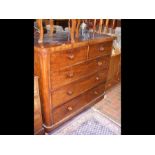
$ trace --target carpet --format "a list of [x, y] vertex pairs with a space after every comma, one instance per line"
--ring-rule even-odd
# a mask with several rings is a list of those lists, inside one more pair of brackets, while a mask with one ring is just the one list
[[120, 126], [119, 126], [109, 119], [107, 118], [103, 115], [93, 108], [91, 108], [86, 111], [85, 111], [72, 119], [71, 120], [67, 122], [63, 125], [52, 132], [51, 131], [50, 135], [120, 135], [121, 133], [121, 131]]

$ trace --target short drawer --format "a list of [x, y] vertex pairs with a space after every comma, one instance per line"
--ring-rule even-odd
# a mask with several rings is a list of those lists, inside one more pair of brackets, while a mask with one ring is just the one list
[[59, 51], [51, 53], [50, 58], [51, 71], [53, 72], [54, 71], [60, 70], [62, 68], [66, 68], [64, 67], [70, 66], [77, 63], [84, 61], [87, 59], [88, 46], [83, 46], [85, 47], [75, 48], [68, 50]]
[[51, 72], [51, 87], [52, 89], [56, 89], [60, 87], [70, 83], [79, 79], [85, 76], [92, 74], [97, 71], [107, 69], [109, 65], [110, 57], [111, 56], [102, 56], [104, 57], [95, 58], [97, 59], [87, 61], [77, 65], [72, 66], [62, 70], [54, 72]]
[[105, 85], [106, 84], [102, 83], [101, 84], [94, 88], [77, 97], [70, 101], [60, 107], [56, 108], [53, 112], [54, 123], [56, 123], [60, 121], [68, 116], [72, 114], [83, 107], [84, 106], [90, 103], [90, 102], [103, 94], [105, 89]]
[[108, 55], [106, 54], [111, 54], [112, 48], [112, 41], [108, 41], [110, 42], [98, 43], [100, 44], [90, 45], [89, 48], [89, 58], [94, 58], [99, 56]]
[[57, 90], [52, 92], [51, 97], [51, 102], [54, 108], [62, 104], [67, 101], [68, 101], [77, 96], [83, 93], [89, 89], [93, 88], [95, 86], [104, 81], [106, 81], [108, 70], [105, 70], [101, 72], [98, 72], [86, 78], [80, 79], [80, 80], [65, 86]]

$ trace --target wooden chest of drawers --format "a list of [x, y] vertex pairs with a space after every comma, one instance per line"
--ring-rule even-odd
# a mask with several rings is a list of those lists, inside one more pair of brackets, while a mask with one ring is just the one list
[[43, 122], [42, 121], [42, 115], [41, 111], [40, 98], [39, 93], [38, 82], [38, 78], [36, 75], [34, 78], [34, 134], [44, 134], [44, 128], [42, 126]]
[[90, 40], [80, 41], [70, 44], [72, 43], [63, 44], [55, 46], [51, 45], [45, 46], [44, 44], [35, 46], [34, 47], [35, 64], [34, 69], [35, 75], [39, 75], [39, 81], [41, 100], [42, 105], [43, 109], [43, 125], [46, 131], [49, 132], [77, 114], [83, 110], [91, 106], [104, 97], [105, 85], [107, 78], [108, 72], [113, 39], [110, 37], [105, 37], [103, 38], [94, 39]]

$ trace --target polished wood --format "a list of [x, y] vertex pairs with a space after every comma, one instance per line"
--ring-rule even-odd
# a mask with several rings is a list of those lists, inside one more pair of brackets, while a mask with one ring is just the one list
[[100, 35], [102, 31], [103, 22], [103, 19], [100, 19], [99, 24], [99, 30], [98, 31]]
[[[56, 90], [53, 92], [52, 93], [51, 97], [51, 101], [53, 104], [53, 108], [54, 108], [61, 105], [62, 104], [67, 101], [68, 101], [73, 98], [79, 95], [92, 88], [100, 83], [104, 81], [105, 83], [107, 76], [108, 70], [106, 70], [102, 72], [98, 72], [88, 77], [82, 79], [77, 82], [71, 83], [65, 86], [60, 88], [61, 89]], [[61, 95], [61, 99], [60, 97]]]
[[110, 59], [110, 64], [108, 74], [106, 85], [106, 90], [112, 87], [116, 84], [120, 82], [121, 76], [121, 55], [120, 53], [116, 55], [112, 55]]
[[112, 25], [112, 29], [115, 29], [116, 25], [116, 20], [114, 18]]
[[44, 126], [50, 126], [52, 123], [52, 118], [51, 111], [52, 109], [50, 99], [51, 101], [51, 97], [49, 93], [50, 87], [50, 55], [48, 51], [44, 48], [41, 48], [39, 51], [39, 60], [36, 60], [40, 62], [40, 81], [39, 79], [40, 84], [41, 100], [42, 104], [43, 103], [42, 107], [43, 115]]
[[42, 19], [37, 19], [37, 24], [40, 31], [40, 33], [38, 43], [42, 43], [43, 41], [43, 32], [44, 34], [43, 30]]
[[105, 33], [108, 33], [110, 31], [108, 30], [109, 24], [109, 19], [106, 19], [105, 28]]
[[49, 132], [55, 129], [64, 123], [77, 115], [81, 112], [82, 112], [87, 109], [89, 108], [101, 100], [104, 99], [104, 94], [102, 91], [102, 94], [89, 102], [88, 104], [85, 104], [80, 108], [76, 110], [72, 113], [71, 113], [67, 116], [63, 118], [57, 122], [52, 125], [50, 129], [46, 129], [47, 131], [48, 132]]
[[34, 134], [44, 134], [44, 129], [42, 125], [43, 125], [42, 118], [41, 106], [40, 101], [39, 89], [38, 82], [38, 78], [36, 75], [34, 78]]
[[50, 19], [50, 35], [52, 36], [53, 35], [54, 27], [53, 19]]
[[74, 43], [75, 41], [75, 35], [76, 23], [76, 19], [71, 19], [71, 25], [70, 29], [71, 39], [71, 43]]
[[89, 50], [89, 58], [94, 58], [100, 56], [107, 55], [111, 54], [112, 46], [112, 41], [108, 41], [110, 42], [98, 43], [100, 44], [94, 44], [90, 45]]
[[109, 65], [109, 59], [110, 55], [106, 55], [108, 56], [104, 56], [93, 59], [89, 59], [89, 60], [83, 62], [76, 65], [71, 66], [64, 69], [58, 70], [60, 71], [51, 72], [51, 86], [52, 90], [59, 88], [63, 86], [79, 79], [82, 77], [85, 77], [91, 74], [92, 74], [97, 71], [107, 69]]
[[80, 97], [77, 97], [66, 103], [60, 107], [59, 107], [53, 111], [54, 121], [54, 123], [56, 123], [65, 118], [76, 111], [77, 110], [88, 104], [88, 103], [94, 99], [95, 99], [102, 94], [103, 94], [103, 93], [105, 89], [105, 85], [104, 83], [100, 83], [102, 84], [98, 85], [92, 89], [87, 91], [79, 96]]
[[80, 38], [79, 37], [79, 29], [81, 20], [79, 19], [77, 19], [77, 21], [76, 30], [74, 31], [76, 31], [75, 34], [76, 39]]
[[54, 52], [50, 54], [50, 64], [52, 71], [55, 71], [60, 69], [63, 68], [70, 66], [74, 64], [82, 62], [87, 60], [88, 45], [86, 46], [85, 46], [78, 48], [74, 48], [73, 50], [73, 48], [66, 50], [61, 50], [61, 48], [58, 52]]
[[[100, 100], [104, 97], [104, 87], [98, 90], [97, 87], [103, 86], [106, 81], [108, 73], [111, 52], [113, 39], [112, 37], [104, 35], [100, 37], [87, 40], [74, 40], [74, 42], [68, 41], [58, 44], [45, 44], [41, 45], [35, 44], [34, 48], [35, 64], [35, 74], [38, 74], [39, 78], [39, 82], [42, 106], [44, 127], [46, 132], [49, 132], [77, 114], [83, 110], [94, 104]], [[64, 107], [67, 112], [64, 112]], [[74, 104], [76, 99], [76, 105]]]
[[93, 33], [95, 33], [96, 29], [96, 19], [94, 19], [93, 28]]

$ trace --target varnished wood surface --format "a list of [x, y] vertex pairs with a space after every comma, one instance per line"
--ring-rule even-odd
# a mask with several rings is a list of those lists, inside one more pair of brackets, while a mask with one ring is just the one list
[[[100, 87], [99, 83], [100, 84], [106, 82], [108, 71], [110, 59], [113, 38], [109, 36], [105, 35], [96, 35], [94, 38], [86, 40], [77, 40], [73, 43], [70, 42], [57, 44], [50, 43], [52, 44], [38, 44], [34, 46], [35, 58], [35, 74], [38, 74], [39, 78], [39, 82], [41, 98], [43, 115], [43, 121], [46, 132], [48, 132], [66, 120], [77, 114], [82, 110], [94, 103], [103, 97], [104, 91], [104, 87], [99, 89], [99, 93], [93, 91], [96, 87], [96, 86]], [[64, 112], [65, 105], [68, 105], [68, 110], [74, 112], [68, 113]], [[91, 92], [96, 93], [91, 95], [89, 94], [87, 98], [87, 92]], [[76, 100], [78, 101], [78, 104], [75, 106], [74, 102], [70, 102]], [[88, 97], [91, 100], [87, 100]], [[82, 98], [79, 96], [83, 96]]]
[[54, 27], [53, 21], [54, 20], [50, 19], [50, 35], [52, 36], [53, 35]]
[[87, 109], [95, 104], [104, 98], [104, 93], [101, 94], [101, 95], [95, 98], [88, 103], [84, 105], [80, 108], [76, 110], [72, 113], [71, 113], [67, 116], [63, 118], [59, 121], [56, 123], [55, 123], [47, 128], [45, 125], [46, 128], [45, 128], [47, 132], [50, 132], [58, 127], [69, 120], [77, 115], [81, 112]]
[[50, 56], [50, 60], [51, 70], [54, 71], [59, 70], [59, 69], [67, 67], [65, 66], [70, 66], [77, 63], [82, 61], [86, 61], [87, 59], [88, 45], [83, 47], [78, 48], [74, 48], [67, 50], [61, 50], [57, 52], [53, 53], [52, 52]]
[[109, 69], [108, 74], [106, 86], [106, 90], [110, 88], [119, 82], [120, 82], [121, 74], [121, 54], [119, 54], [111, 56], [110, 61]]
[[40, 99], [39, 90], [38, 81], [38, 77], [35, 77], [34, 80], [34, 134], [44, 134], [44, 130], [42, 126], [43, 122], [42, 121], [42, 115], [41, 108]]
[[37, 22], [38, 28], [39, 26], [40, 33], [38, 42], [41, 43], [43, 42], [43, 38], [44, 36], [43, 35], [44, 31], [43, 33], [43, 28], [42, 19], [38, 19]]
[[102, 71], [95, 73], [95, 74], [88, 77], [80, 80], [76, 82], [72, 83], [69, 84], [57, 90], [52, 92], [51, 97], [51, 101], [53, 104], [53, 108], [55, 108], [55, 107], [60, 105], [67, 101], [68, 101], [73, 98], [77, 96], [94, 87], [100, 83], [104, 81], [105, 83], [107, 75], [108, 70], [106, 70], [101, 72]]
[[43, 120], [43, 121], [47, 126], [52, 124], [52, 120], [51, 109], [52, 111], [51, 102], [51, 97], [49, 92], [50, 88], [50, 75], [49, 77], [50, 73], [50, 54], [43, 48], [42, 47], [39, 51], [39, 59], [35, 61], [39, 61], [40, 67], [40, 72], [39, 70], [40, 76], [39, 81], [41, 102], [42, 104]]
[[71, 23], [70, 32], [71, 43], [74, 43], [75, 41], [75, 35], [76, 25], [76, 21], [77, 23], [76, 19], [71, 19]]
[[110, 54], [112, 49], [112, 41], [107, 42], [95, 44], [90, 44], [89, 49], [89, 56], [87, 57], [91, 58], [94, 58], [98, 56], [101, 56]]
[[88, 91], [68, 102], [62, 106], [57, 108], [58, 109], [55, 109], [53, 113], [54, 119], [54, 123], [56, 123], [65, 118], [76, 111], [77, 110], [88, 104], [88, 103], [99, 96], [103, 93], [105, 88], [105, 84], [103, 83], [99, 85]]
[[106, 55], [108, 56], [97, 57], [99, 58], [92, 59], [79, 63], [79, 64], [68, 67], [65, 68], [58, 71], [51, 72], [51, 86], [52, 90], [56, 89], [70, 83], [79, 79], [87, 76], [96, 72], [97, 71], [107, 69], [109, 65], [109, 59], [110, 55]]

